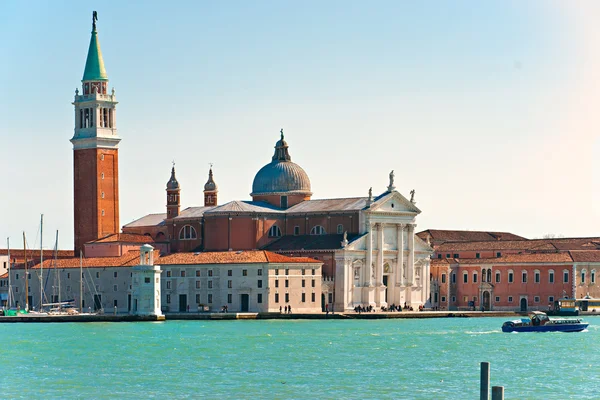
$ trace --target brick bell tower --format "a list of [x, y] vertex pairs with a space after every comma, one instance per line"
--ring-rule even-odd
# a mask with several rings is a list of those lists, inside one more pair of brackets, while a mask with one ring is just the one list
[[72, 139], [74, 160], [74, 248], [76, 255], [83, 249], [83, 244], [107, 235], [119, 232], [118, 146], [121, 139], [117, 135], [115, 107], [117, 103], [113, 87], [111, 94], [107, 94], [108, 79], [105, 68], [96, 29], [97, 14], [94, 10], [91, 38], [82, 81], [82, 94], [76, 89], [73, 103], [75, 110], [75, 122], [74, 135]]

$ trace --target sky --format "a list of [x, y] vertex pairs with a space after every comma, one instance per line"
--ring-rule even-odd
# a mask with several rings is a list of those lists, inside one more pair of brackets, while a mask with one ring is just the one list
[[315, 199], [366, 196], [371, 186], [375, 195], [385, 191], [390, 170], [395, 170], [397, 190], [407, 197], [413, 188], [420, 210], [416, 230], [437, 229], [509, 231], [530, 238], [551, 234], [566, 236], [600, 236], [600, 143], [598, 139], [600, 72], [600, 4], [592, 1], [463, 1], [431, 2], [386, 1], [222, 2], [194, 1], [85, 1], [22, 2], [0, 1], [0, 134], [1, 142], [0, 239], [11, 239], [11, 247], [22, 247], [22, 232], [26, 232], [29, 247], [39, 247], [39, 215], [44, 214], [43, 248], [53, 248], [55, 235], [59, 230], [59, 248], [73, 248], [73, 203], [72, 138], [74, 125], [73, 96], [81, 81], [90, 38], [92, 10], [98, 11], [98, 33], [107, 73], [118, 98], [117, 127], [121, 140], [119, 152], [121, 226], [149, 213], [165, 213], [166, 187], [173, 159], [182, 189], [182, 208], [203, 205], [203, 188], [211, 162], [219, 189], [219, 203], [249, 199], [254, 174], [270, 160], [282, 127], [293, 159], [309, 174]]

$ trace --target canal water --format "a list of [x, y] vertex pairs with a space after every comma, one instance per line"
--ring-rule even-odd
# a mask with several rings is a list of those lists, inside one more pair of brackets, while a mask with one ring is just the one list
[[77, 398], [112, 399], [169, 398], [315, 398], [476, 399], [479, 395], [479, 362], [491, 362], [491, 384], [505, 386], [505, 399], [591, 399], [600, 397], [600, 317], [588, 317], [589, 329], [581, 333], [502, 333], [500, 327], [505, 318], [477, 318], [369, 320], [173, 321], [166, 322], [124, 323], [0, 324], [2, 371], [0, 375], [0, 397], [64, 399]]

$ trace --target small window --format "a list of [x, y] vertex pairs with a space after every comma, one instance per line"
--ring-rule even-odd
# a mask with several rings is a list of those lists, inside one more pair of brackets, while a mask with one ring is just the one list
[[535, 271], [534, 274], [534, 282], [536, 283], [540, 283], [540, 273], [539, 271]]
[[207, 299], [207, 303], [211, 304], [212, 302], [213, 304], [213, 295], [209, 293]]
[[167, 289], [171, 289], [171, 281], [166, 281], [166, 287]]
[[300, 227], [298, 226], [294, 226], [294, 235], [296, 236], [300, 235]]
[[195, 272], [195, 276], [198, 277], [202, 276], [201, 275], [201, 271], [200, 270], [196, 270]]
[[590, 283], [593, 284], [595, 283], [595, 279], [596, 271], [594, 270], [592, 270], [590, 276]]
[[502, 256], [501, 252], [497, 252], [496, 254], [496, 258], [497, 256], [498, 258]]
[[441, 281], [442, 283], [446, 283], [446, 275], [444, 272], [441, 276]]
[[208, 271], [208, 276], [211, 277], [213, 276], [213, 271], [214, 270], [210, 269]]
[[[67, 279], [70, 279], [70, 273], [67, 273]], [[18, 279], [18, 275], [17, 273], [16, 279]]]
[[538, 296], [534, 296], [534, 301], [535, 303], [539, 303], [540, 301], [540, 297]]
[[456, 282], [456, 273], [453, 272], [451, 275], [451, 280], [454, 285]]
[[116, 285], [113, 285], [113, 291], [116, 292], [118, 291], [118, 285], [114, 284]]
[[312, 228], [310, 234], [313, 235], [322, 235], [326, 234], [325, 228], [323, 226], [317, 225]]
[[232, 295], [230, 292], [227, 296], [227, 301], [230, 305], [232, 302]]
[[568, 283], [569, 281], [569, 272], [566, 270], [564, 270], [563, 273], [563, 283]]
[[476, 253], [476, 258], [479, 259], [480, 257], [480, 253]]
[[473, 275], [473, 283], [477, 283], [478, 281], [478, 276], [477, 272], [474, 272]]
[[113, 306], [116, 307], [118, 306], [118, 301], [115, 299], [113, 302]]
[[98, 272], [96, 272], [96, 278], [100, 278], [100, 273]]
[[261, 273], [263, 272], [262, 269], [258, 269], [257, 271], [257, 275], [260, 276], [264, 275]]
[[311, 274], [311, 275], [315, 275], [315, 269], [310, 270], [312, 271]]
[[262, 287], [263, 282], [262, 280], [258, 280], [257, 282], [257, 286], [258, 288], [262, 288], [263, 286]]
[[172, 271], [168, 270], [166, 272], [166, 277], [171, 277], [171, 272]]
[[453, 255], [454, 258], [459, 258], [459, 253], [456, 253], [454, 254]]
[[586, 276], [586, 271], [585, 269], [581, 271], [581, 283], [584, 284], [585, 284]]
[[288, 207], [288, 196], [284, 196], [286, 195], [280, 197], [280, 204], [281, 208], [285, 208], [284, 209]]
[[214, 281], [210, 280], [208, 282], [208, 288], [211, 289], [213, 288], [213, 282]]
[[306, 281], [303, 279], [302, 278], [301, 285], [302, 287], [306, 287], [305, 286]]
[[274, 272], [274, 273], [276, 276], [279, 275], [279, 269], [275, 269]]
[[275, 287], [278, 288], [279, 286], [279, 281], [277, 280], [275, 280]]
[[496, 296], [495, 298], [495, 302], [497, 303], [500, 302], [500, 296]]
[[202, 303], [201, 302], [200, 298], [200, 294], [196, 294], [195, 297], [197, 305], [198, 304]]
[[285, 287], [288, 288], [289, 286], [289, 281], [287, 278], [285, 281]]
[[104, 173], [101, 173], [101, 178], [103, 181], [104, 177]]
[[101, 198], [104, 199], [105, 198], [105, 194], [102, 190], [101, 194]]
[[285, 293], [285, 302], [288, 303], [289, 303], [289, 293]]
[[180, 277], [184, 277], [186, 276], [186, 272], [185, 270], [181, 270], [180, 273]]
[[548, 298], [548, 302], [551, 304], [555, 303], [554, 302], [554, 298], [553, 296], [549, 296]]
[[275, 303], [279, 303], [279, 293], [275, 293], [274, 296], [274, 301]]
[[268, 234], [269, 237], [281, 237], [281, 232], [280, 228], [276, 225], [274, 225], [270, 227]]
[[305, 275], [305, 269], [301, 269], [301, 274], [304, 275]]
[[446, 253], [446, 258], [451, 258], [451, 254], [449, 252], [447, 255]]
[[437, 258], [440, 259], [442, 258], [442, 254], [437, 254]]
[[195, 284], [196, 289], [200, 289], [201, 287], [201, 281], [199, 280], [197, 280]]
[[232, 280], [228, 280], [227, 286], [228, 288], [232, 288]]
[[526, 271], [522, 271], [522, 283], [527, 283], [527, 273]]
[[463, 296], [463, 302], [466, 302], [464, 303], [468, 302], [468, 296]]
[[286, 268], [285, 271], [285, 275], [289, 275], [289, 269]]
[[316, 300], [316, 296], [314, 292], [312, 293], [311, 294], [311, 302], [313, 302], [313, 304]]
[[501, 279], [501, 275], [500, 271], [496, 271], [495, 276], [495, 281], [496, 283], [500, 283]]
[[171, 303], [171, 298], [170, 294], [167, 294], [166, 297], [166, 303], [169, 304]]
[[338, 224], [337, 227], [337, 233], [339, 234], [343, 234], [344, 232], [344, 228], [342, 224]]
[[314, 289], [315, 285], [315, 281], [314, 278], [311, 282], [311, 287], [313, 287]]
[[549, 272], [549, 283], [554, 283], [554, 272], [555, 271], [551, 270]]
[[511, 303], [513, 302], [513, 297], [512, 296], [508, 296], [508, 302]]
[[262, 303], [262, 293], [258, 293], [257, 296], [257, 303], [260, 304]]
[[452, 296], [451, 300], [452, 299], [451, 301], [454, 303], [456, 303], [456, 296]]
[[302, 303], [306, 302], [306, 298], [305, 293], [302, 293], [301, 296], [301, 301]]
[[441, 301], [442, 303], [446, 302], [446, 297], [445, 296], [441, 296]]
[[469, 273], [465, 272], [463, 274], [463, 283], [468, 283], [468, 274]]
[[118, 275], [117, 271], [114, 271], [113, 276], [115, 278], [117, 278]]
[[248, 273], [247, 269], [243, 269], [242, 272], [242, 276], [247, 276], [248, 274]]
[[508, 272], [508, 283], [513, 283], [514, 281], [514, 274], [512, 270]]

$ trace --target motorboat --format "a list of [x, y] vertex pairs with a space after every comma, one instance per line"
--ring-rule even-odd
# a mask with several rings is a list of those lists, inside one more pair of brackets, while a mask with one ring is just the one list
[[502, 326], [502, 332], [577, 332], [585, 330], [590, 325], [587, 323], [582, 321], [581, 319], [557, 318], [550, 319], [545, 312], [535, 311], [529, 313], [528, 318], [522, 318], [518, 320], [507, 321]]

